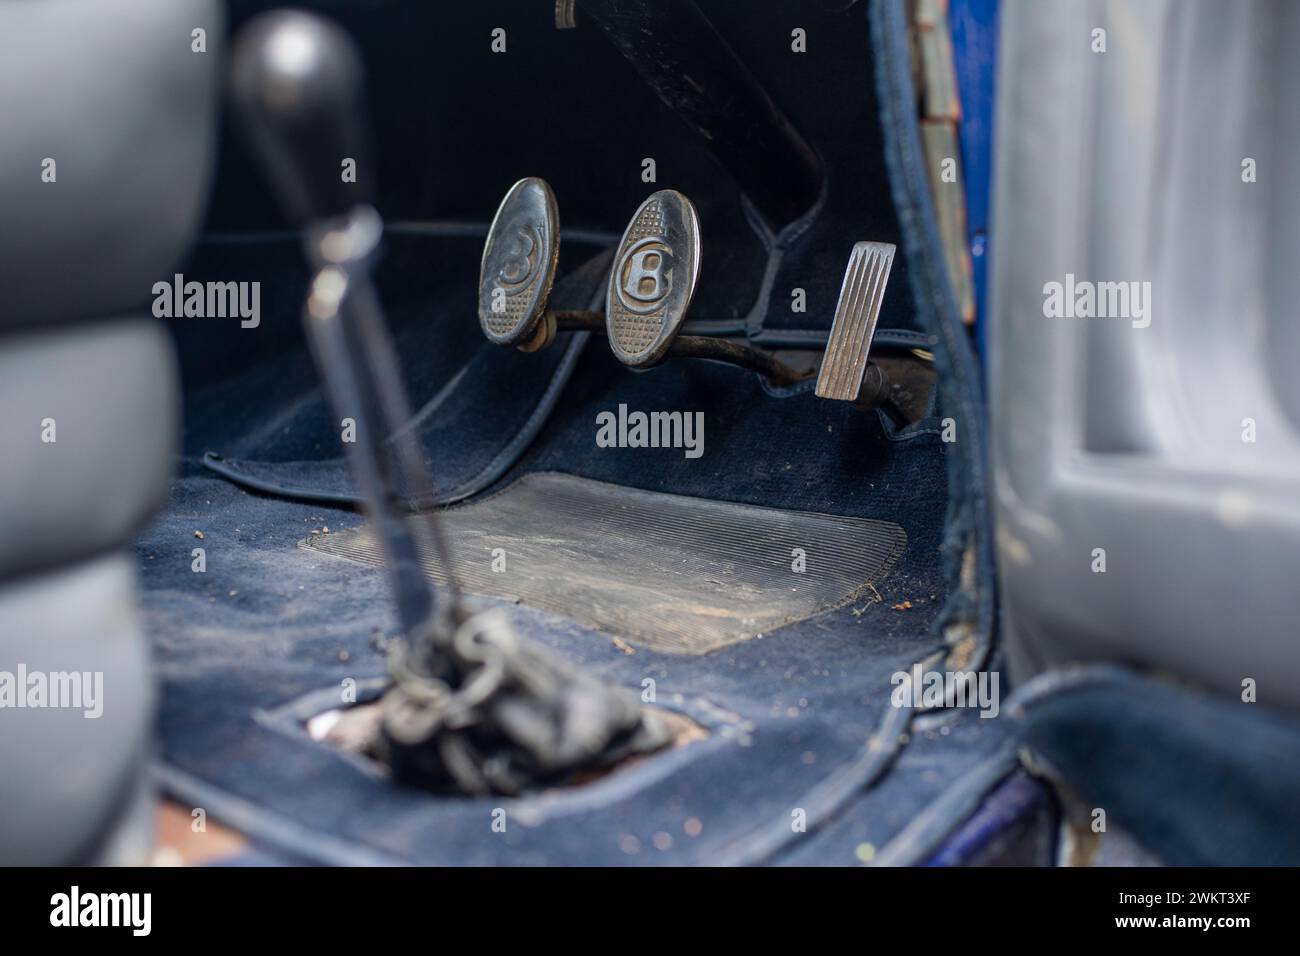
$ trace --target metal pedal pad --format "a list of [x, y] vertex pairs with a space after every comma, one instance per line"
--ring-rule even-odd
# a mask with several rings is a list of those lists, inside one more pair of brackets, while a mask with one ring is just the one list
[[698, 281], [701, 248], [698, 216], [691, 200], [676, 190], [661, 190], [648, 197], [637, 210], [624, 233], [614, 259], [606, 299], [606, 326], [610, 345], [620, 362], [634, 368], [644, 368], [658, 363], [668, 351], [686, 315]]
[[554, 194], [549, 185], [541, 178], [529, 177], [516, 182], [505, 196], [492, 221], [482, 257], [478, 309], [482, 331], [492, 343], [517, 346], [526, 352], [545, 346], [555, 334], [554, 318], [548, 313], [547, 304], [555, 279], [559, 250], [559, 214]]
[[867, 366], [870, 349], [896, 249], [894, 244], [863, 241], [854, 245], [844, 277], [831, 330], [815, 390], [817, 397], [850, 402], [858, 400]]

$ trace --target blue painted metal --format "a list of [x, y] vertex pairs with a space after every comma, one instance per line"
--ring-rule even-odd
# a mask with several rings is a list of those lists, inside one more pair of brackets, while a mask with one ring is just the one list
[[986, 353], [985, 332], [987, 325], [986, 300], [985, 296], [991, 198], [996, 56], [999, 0], [949, 0], [949, 24], [953, 39], [955, 72], [962, 109], [959, 131], [967, 208], [967, 225], [976, 303], [976, 339], [981, 360]]

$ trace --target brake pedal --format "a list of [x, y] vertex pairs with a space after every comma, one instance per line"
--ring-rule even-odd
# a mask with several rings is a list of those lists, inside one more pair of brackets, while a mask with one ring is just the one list
[[684, 320], [698, 282], [701, 248], [698, 216], [692, 202], [684, 194], [672, 189], [655, 192], [640, 205], [626, 229], [615, 255], [607, 293], [605, 319], [610, 345], [619, 361], [632, 368], [647, 368], [664, 358]]
[[678, 336], [698, 283], [701, 253], [700, 227], [695, 207], [685, 195], [674, 190], [662, 190], [649, 196], [637, 210], [624, 233], [615, 257], [606, 299], [606, 326], [612, 351], [621, 363], [635, 369], [646, 369], [669, 357], [706, 359], [725, 362], [756, 371], [778, 385], [790, 385], [804, 377], [768, 353], [742, 342], [707, 336]]

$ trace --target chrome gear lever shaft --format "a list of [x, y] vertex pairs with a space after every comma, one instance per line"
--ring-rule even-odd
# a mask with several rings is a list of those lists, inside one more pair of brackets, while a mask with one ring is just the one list
[[[400, 427], [410, 420], [397, 361], [369, 275], [382, 234], [382, 221], [368, 201], [368, 159], [362, 107], [362, 65], [352, 42], [340, 28], [318, 17], [278, 10], [256, 18], [245, 27], [233, 53], [231, 88], [248, 140], [266, 170], [288, 218], [304, 231], [307, 258], [315, 273], [303, 317], [309, 343], [336, 415], [354, 420], [357, 441], [344, 444], [351, 469], [380, 542], [402, 631], [413, 641], [428, 639], [435, 626], [433, 592], [420, 570], [420, 549], [405, 521], [405, 499], [429, 501], [432, 488], [414, 437]], [[360, 172], [356, 182], [344, 182], [340, 170], [343, 159], [354, 159]], [[435, 534], [432, 557], [450, 569], [446, 545]], [[449, 610], [456, 608], [454, 586]]]

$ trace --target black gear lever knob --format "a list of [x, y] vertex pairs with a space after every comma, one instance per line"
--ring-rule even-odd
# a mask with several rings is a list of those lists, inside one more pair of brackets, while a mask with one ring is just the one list
[[[235, 41], [230, 72], [230, 86], [239, 121], [255, 154], [263, 165], [288, 219], [296, 226], [341, 215], [371, 199], [365, 187], [370, 171], [364, 109], [364, 68], [354, 41], [339, 26], [321, 17], [301, 11], [274, 11], [258, 15], [243, 27]], [[348, 160], [355, 160], [355, 176], [348, 176]]]

